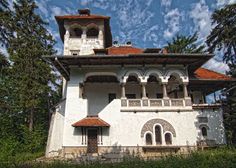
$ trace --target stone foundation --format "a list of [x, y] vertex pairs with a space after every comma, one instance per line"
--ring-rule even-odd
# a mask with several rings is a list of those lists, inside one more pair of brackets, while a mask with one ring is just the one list
[[79, 147], [63, 147], [62, 152], [59, 153], [59, 157], [62, 157], [67, 159], [71, 159], [78, 158], [89, 155], [92, 156], [100, 156], [104, 158], [114, 158], [133, 157], [152, 158], [164, 156], [168, 155], [183, 154], [187, 154], [191, 152], [192, 151], [196, 151], [198, 147], [194, 146], [99, 146], [98, 149], [98, 153], [92, 154], [87, 154], [87, 146], [81, 146]]

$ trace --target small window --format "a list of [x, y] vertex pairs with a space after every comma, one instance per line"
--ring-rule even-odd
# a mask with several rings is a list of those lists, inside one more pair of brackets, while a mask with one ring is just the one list
[[147, 133], [145, 138], [146, 144], [147, 145], [152, 145], [152, 135], [149, 133]]
[[172, 137], [170, 133], [166, 133], [165, 135], [165, 139], [166, 145], [171, 145], [172, 143]]
[[201, 129], [202, 135], [203, 137], [207, 137], [207, 128], [206, 127], [202, 127]]
[[97, 37], [99, 33], [98, 29], [96, 28], [89, 28], [91, 29], [87, 30], [87, 37]]
[[136, 99], [136, 94], [126, 94], [126, 98], [129, 99]]
[[155, 136], [156, 144], [162, 144], [162, 139], [161, 132], [161, 128], [158, 124], [156, 127], [155, 125]]
[[108, 97], [108, 101], [109, 103], [113, 101], [115, 98], [116, 100], [116, 94], [114, 93], [109, 93]]

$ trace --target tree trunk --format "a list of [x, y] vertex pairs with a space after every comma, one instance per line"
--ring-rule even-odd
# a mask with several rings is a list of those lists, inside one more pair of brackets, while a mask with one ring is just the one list
[[29, 125], [29, 131], [31, 132], [33, 129], [34, 119], [33, 121], [34, 117], [34, 109], [31, 109], [30, 112]]

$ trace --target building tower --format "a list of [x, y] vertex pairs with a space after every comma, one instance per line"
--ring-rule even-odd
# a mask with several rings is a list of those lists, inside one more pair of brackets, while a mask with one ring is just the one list
[[76, 15], [56, 16], [56, 20], [57, 20], [59, 26], [60, 36], [62, 40], [64, 43], [64, 55], [90, 55], [94, 54], [94, 50], [92, 49], [103, 49], [111, 46], [112, 44], [112, 37], [110, 27], [110, 17], [107, 16], [97, 15], [90, 14], [90, 10], [88, 9], [81, 9], [83, 10], [78, 10], [78, 14]]

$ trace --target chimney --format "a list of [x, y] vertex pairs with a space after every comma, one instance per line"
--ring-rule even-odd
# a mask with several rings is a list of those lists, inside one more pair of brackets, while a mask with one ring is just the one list
[[113, 41], [113, 46], [118, 46], [118, 41], [116, 40], [117, 41]]
[[127, 41], [126, 44], [128, 46], [132, 46], [132, 42], [131, 41]]
[[90, 13], [90, 9], [86, 8], [87, 9], [78, 9], [79, 16], [80, 15], [88, 15], [89, 17]]

